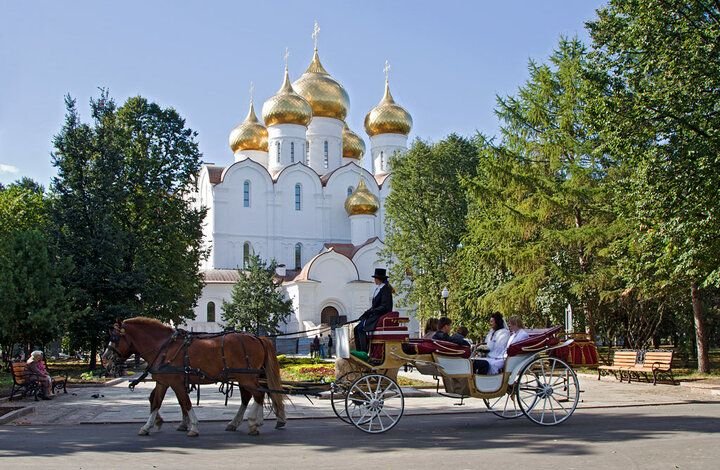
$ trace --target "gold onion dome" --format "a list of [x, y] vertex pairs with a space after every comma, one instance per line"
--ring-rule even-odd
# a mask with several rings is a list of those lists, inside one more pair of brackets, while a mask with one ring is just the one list
[[345, 202], [345, 209], [349, 216], [363, 214], [370, 215], [374, 215], [379, 208], [379, 199], [369, 191], [363, 179], [361, 179], [358, 184], [357, 188], [348, 196]]
[[366, 115], [364, 123], [365, 129], [369, 136], [374, 136], [380, 134], [396, 134], [409, 135], [413, 122], [409, 113], [395, 102], [390, 92], [388, 81], [386, 79], [385, 89], [385, 93], [381, 101]]
[[312, 109], [309, 103], [301, 96], [295, 92], [290, 82], [287, 68], [286, 68], [283, 82], [277, 93], [266, 101], [263, 106], [262, 111], [263, 118], [267, 126], [272, 126], [278, 124], [297, 124], [307, 127], [312, 118]]
[[249, 112], [244, 121], [236, 126], [231, 132], [229, 138], [229, 144], [234, 154], [240, 150], [251, 150], [268, 151], [268, 133], [266, 127], [261, 124], [256, 116], [253, 104], [251, 100]]
[[293, 88], [304, 98], [311, 104], [313, 116], [328, 117], [340, 120], [344, 120], [347, 115], [349, 107], [349, 97], [342, 85], [329, 75], [320, 62], [317, 49], [315, 49], [312, 61], [307, 69], [300, 78], [293, 83]]
[[342, 135], [342, 147], [343, 157], [348, 158], [361, 159], [366, 149], [364, 141], [355, 133], [350, 129], [346, 123], [345, 123]]

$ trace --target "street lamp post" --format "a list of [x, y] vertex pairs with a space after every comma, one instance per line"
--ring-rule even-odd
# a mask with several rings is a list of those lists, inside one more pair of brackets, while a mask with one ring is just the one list
[[443, 300], [444, 308], [444, 316], [447, 316], [447, 302], [449, 295], [449, 291], [447, 287], [444, 287], [442, 291], [441, 290], [441, 295]]

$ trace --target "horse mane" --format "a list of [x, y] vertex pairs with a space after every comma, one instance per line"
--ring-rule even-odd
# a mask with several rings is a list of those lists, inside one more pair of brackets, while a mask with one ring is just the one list
[[150, 326], [161, 327], [169, 330], [173, 329], [170, 326], [166, 325], [159, 321], [159, 320], [147, 317], [140, 316], [138, 317], [134, 317], [126, 320], [122, 323], [129, 323], [146, 326]]

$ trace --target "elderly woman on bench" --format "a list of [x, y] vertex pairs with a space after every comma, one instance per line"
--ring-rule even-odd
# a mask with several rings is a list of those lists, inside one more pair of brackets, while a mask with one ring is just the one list
[[30, 357], [27, 361], [27, 367], [30, 374], [28, 378], [31, 380], [35, 380], [43, 386], [44, 394], [42, 398], [48, 400], [55, 395], [53, 392], [52, 379], [47, 371], [43, 358], [43, 353], [38, 350], [32, 352]]

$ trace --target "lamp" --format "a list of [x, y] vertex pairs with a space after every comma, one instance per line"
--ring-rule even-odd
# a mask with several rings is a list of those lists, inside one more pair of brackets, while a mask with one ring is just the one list
[[447, 316], [447, 300], [449, 296], [449, 291], [447, 287], [444, 287], [442, 291], [441, 292], [441, 296], [443, 300], [444, 306], [444, 316]]

